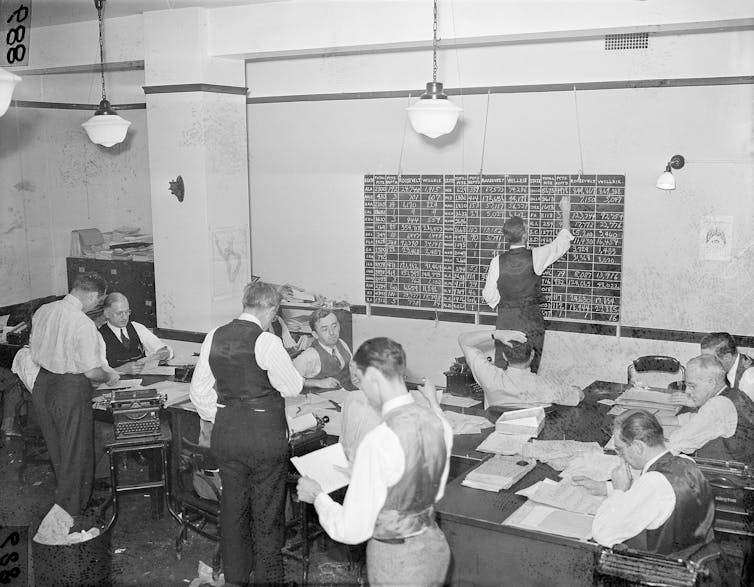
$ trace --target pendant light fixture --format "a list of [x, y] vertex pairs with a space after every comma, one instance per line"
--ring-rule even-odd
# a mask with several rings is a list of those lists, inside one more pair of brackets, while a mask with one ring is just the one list
[[107, 147], [111, 147], [123, 141], [131, 122], [120, 117], [112, 108], [106, 97], [104, 70], [103, 20], [102, 13], [105, 0], [93, 0], [98, 13], [100, 58], [100, 69], [102, 88], [102, 99], [97, 110], [91, 118], [82, 124], [90, 139], [93, 143]]
[[681, 169], [685, 164], [685, 158], [681, 155], [674, 155], [667, 164], [665, 170], [658, 178], [656, 185], [657, 188], [667, 191], [676, 190], [676, 185], [675, 178], [671, 170], [671, 169]]
[[14, 89], [17, 83], [21, 81], [21, 78], [13, 73], [0, 68], [0, 116], [2, 116], [6, 113], [10, 103]]
[[463, 109], [452, 102], [443, 91], [443, 84], [437, 81], [437, 52], [438, 48], [437, 27], [438, 21], [437, 0], [433, 0], [433, 81], [426, 84], [426, 90], [414, 104], [407, 108], [410, 122], [415, 131], [431, 138], [436, 138], [442, 135], [452, 132]]

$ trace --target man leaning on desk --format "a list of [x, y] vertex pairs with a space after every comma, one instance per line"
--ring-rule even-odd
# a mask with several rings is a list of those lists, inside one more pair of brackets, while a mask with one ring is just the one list
[[103, 303], [103, 314], [107, 321], [100, 327], [99, 332], [103, 342], [101, 355], [103, 362], [125, 374], [138, 374], [146, 362], [151, 361], [170, 360], [173, 356], [173, 350], [165, 344], [146, 327], [139, 323], [130, 320], [131, 313], [128, 300], [122, 293], [114, 292], [107, 295]]
[[309, 388], [334, 389], [341, 387], [350, 391], [356, 389], [357, 385], [350, 368], [352, 355], [347, 345], [340, 337], [340, 324], [337, 316], [333, 310], [328, 308], [321, 308], [314, 311], [309, 318], [309, 322], [315, 341], [312, 345], [294, 359], [294, 366], [304, 378], [304, 386]]

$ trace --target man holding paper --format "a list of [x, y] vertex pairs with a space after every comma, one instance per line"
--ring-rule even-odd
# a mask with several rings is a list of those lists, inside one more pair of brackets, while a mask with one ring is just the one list
[[[552, 403], [575, 406], [584, 398], [583, 392], [577, 386], [560, 386], [531, 371], [530, 365], [535, 353], [525, 334], [515, 330], [481, 330], [462, 333], [458, 338], [459, 344], [475, 379], [484, 391], [485, 407], [528, 404], [547, 404]], [[491, 361], [495, 351], [494, 342], [501, 344], [508, 368], [503, 370]]]
[[125, 374], [138, 374], [145, 363], [152, 361], [169, 360], [174, 356], [171, 348], [165, 344], [146, 327], [139, 323], [130, 320], [130, 309], [128, 300], [122, 293], [114, 292], [107, 295], [103, 303], [103, 314], [107, 321], [100, 327], [99, 332], [102, 339], [101, 360], [105, 363]]
[[[612, 471], [612, 483], [592, 480], [582, 476], [573, 476], [573, 484], [585, 486], [592, 494], [608, 496], [595, 514], [592, 531], [594, 540], [607, 548], [622, 542], [635, 549], [682, 558], [686, 558], [703, 545], [713, 540], [714, 496], [705, 478], [691, 458], [672, 455], [665, 445], [662, 427], [653, 415], [643, 409], [626, 413], [615, 419], [614, 429], [615, 449], [623, 462]], [[638, 479], [633, 480], [631, 468], [642, 471]]]
[[243, 296], [243, 313], [236, 319], [209, 332], [203, 343], [190, 387], [190, 397], [202, 419], [214, 423], [211, 438], [211, 446], [218, 463], [222, 485], [221, 514], [221, 547], [226, 584], [246, 585], [253, 569], [255, 583], [278, 584], [285, 580], [281, 549], [284, 544], [285, 525], [284, 512], [286, 478], [288, 465], [288, 436], [283, 397], [295, 396], [301, 392], [303, 381], [278, 337], [266, 331], [278, 308], [281, 296], [274, 286], [258, 281], [246, 286]]
[[387, 338], [374, 338], [363, 343], [353, 357], [358, 373], [361, 387], [371, 404], [381, 411], [384, 421], [366, 435], [357, 450], [348, 490], [342, 505], [333, 501], [312, 478], [301, 477], [298, 484], [299, 499], [315, 505], [321, 525], [334, 540], [349, 544], [357, 544], [369, 539], [367, 550], [368, 579], [371, 585], [443, 585], [449, 562], [449, 546], [435, 520], [434, 503], [443, 497], [448, 475], [453, 431], [441, 415], [435, 389], [430, 383], [420, 388], [431, 407], [424, 407], [415, 402], [405, 386], [405, 354], [400, 344]]

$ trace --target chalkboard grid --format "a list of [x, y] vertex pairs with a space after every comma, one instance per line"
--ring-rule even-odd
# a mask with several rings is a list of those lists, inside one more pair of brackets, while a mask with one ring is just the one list
[[476, 312], [491, 312], [481, 297], [490, 260], [505, 247], [501, 232], [502, 221], [515, 214], [527, 221], [530, 247], [542, 246], [555, 238], [560, 227], [559, 199], [569, 194], [572, 204], [572, 231], [576, 238], [569, 253], [544, 273], [542, 282], [544, 314], [547, 318], [596, 322], [615, 322], [619, 321], [625, 176], [619, 175], [364, 175], [365, 256], [365, 289], [367, 304]]

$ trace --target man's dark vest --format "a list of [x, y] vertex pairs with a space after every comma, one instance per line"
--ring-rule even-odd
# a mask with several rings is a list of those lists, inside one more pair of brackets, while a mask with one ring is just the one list
[[689, 555], [699, 546], [711, 541], [713, 537], [712, 527], [715, 513], [713, 493], [702, 473], [691, 459], [665, 453], [646, 472], [654, 471], [663, 474], [672, 487], [675, 494], [676, 502], [675, 508], [667, 521], [657, 529], [643, 531], [636, 536], [626, 541], [626, 545], [632, 548], [667, 555], [674, 555], [682, 558]]
[[208, 362], [216, 381], [215, 387], [219, 404], [231, 404], [235, 401], [243, 401], [263, 408], [284, 407], [284, 401], [281, 395], [272, 385], [266, 372], [257, 363], [255, 355], [255, 346], [257, 338], [264, 331], [256, 324], [246, 320], [235, 319], [231, 322], [218, 328], [213, 336]]
[[357, 388], [352, 384], [349, 364], [351, 360], [351, 354], [343, 341], [339, 339], [336, 344], [337, 349], [345, 363], [341, 366], [337, 358], [325, 349], [318, 340], [313, 343], [312, 347], [319, 355], [321, 367], [319, 373], [314, 376], [315, 379], [323, 379], [329, 377], [335, 377], [343, 388], [350, 391]]
[[107, 361], [110, 367], [115, 368], [119, 367], [126, 363], [145, 357], [143, 345], [132, 323], [128, 322], [125, 330], [130, 342], [129, 346], [124, 345], [120, 339], [111, 329], [107, 323], [101, 326], [99, 331], [105, 341]]
[[739, 384], [742, 376], [745, 371], [753, 366], [754, 366], [754, 359], [746, 355], [739, 353], [739, 360], [737, 368], [735, 375], [735, 380], [730, 383], [732, 388], [738, 389]]
[[405, 470], [403, 475], [395, 485], [389, 488], [384, 505], [376, 520], [373, 537], [379, 539], [389, 539], [404, 538], [420, 534], [427, 528], [435, 525], [434, 504], [439, 488], [446, 461], [447, 448], [445, 443], [443, 425], [439, 416], [429, 409], [413, 403], [391, 410], [383, 420], [398, 437], [405, 456]]
[[736, 430], [733, 436], [721, 439], [723, 446], [732, 459], [754, 467], [754, 402], [744, 393], [737, 389], [726, 388], [720, 395], [726, 397], [734, 404], [737, 414], [737, 423]]
[[530, 305], [538, 305], [541, 297], [541, 276], [537, 275], [534, 271], [531, 249], [523, 248], [513, 248], [499, 256], [499, 275], [497, 283], [501, 307], [520, 307]]

